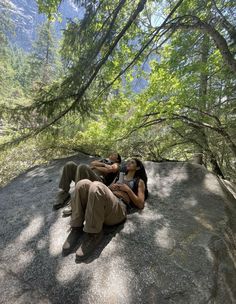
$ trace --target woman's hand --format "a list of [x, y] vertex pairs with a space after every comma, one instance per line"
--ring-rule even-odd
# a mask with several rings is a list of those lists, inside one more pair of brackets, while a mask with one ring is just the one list
[[115, 185], [114, 183], [115, 189], [113, 190], [117, 190], [125, 192], [129, 192], [130, 190], [129, 186], [127, 184], [117, 183]]
[[130, 191], [130, 187], [126, 184], [118, 184], [118, 187], [120, 191], [129, 192]]
[[115, 190], [120, 190], [118, 188], [118, 184], [115, 183], [111, 185], [107, 188], [111, 188], [109, 189], [114, 191]]

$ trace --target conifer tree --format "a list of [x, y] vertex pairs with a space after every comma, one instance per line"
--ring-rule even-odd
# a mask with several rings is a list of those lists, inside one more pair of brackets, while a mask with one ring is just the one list
[[50, 21], [46, 21], [38, 28], [38, 35], [36, 40], [33, 44], [31, 53], [29, 57], [29, 62], [31, 69], [30, 73], [30, 77], [33, 83], [39, 85], [40, 87], [49, 84], [58, 74], [57, 67], [58, 69], [58, 53], [56, 47], [56, 39], [54, 30], [52, 25]]

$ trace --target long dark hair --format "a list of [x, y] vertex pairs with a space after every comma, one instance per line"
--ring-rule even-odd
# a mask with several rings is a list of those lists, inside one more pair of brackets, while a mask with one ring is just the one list
[[148, 180], [145, 168], [143, 164], [140, 160], [136, 158], [131, 158], [136, 161], [137, 167], [141, 168], [137, 170], [136, 171], [135, 176], [133, 177], [140, 179], [142, 179], [145, 185], [145, 199], [147, 199], [148, 195], [148, 191], [147, 182]]

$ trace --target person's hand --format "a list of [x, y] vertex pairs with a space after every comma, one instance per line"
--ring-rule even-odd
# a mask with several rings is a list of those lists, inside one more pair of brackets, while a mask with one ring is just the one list
[[130, 188], [127, 184], [118, 184], [120, 190], [125, 192], [129, 192]]
[[123, 183], [117, 183], [115, 184], [117, 188], [115, 189], [118, 190], [125, 192], [129, 192], [130, 189], [128, 185]]
[[104, 167], [108, 169], [112, 168], [112, 166], [111, 165], [105, 164]]
[[114, 190], [119, 190], [118, 185], [119, 184], [114, 183], [116, 184], [113, 184], [109, 186], [110, 190], [116, 191]]

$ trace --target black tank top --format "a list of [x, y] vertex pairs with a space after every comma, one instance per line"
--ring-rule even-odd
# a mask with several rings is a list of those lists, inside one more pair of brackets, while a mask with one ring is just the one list
[[[124, 180], [124, 184], [127, 184], [130, 188], [135, 194], [136, 196], [138, 192], [138, 190], [139, 178], [134, 178], [131, 180]], [[129, 205], [128, 203], [127, 206], [129, 210], [133, 209], [137, 209], [137, 208], [133, 202], [131, 200]]]

